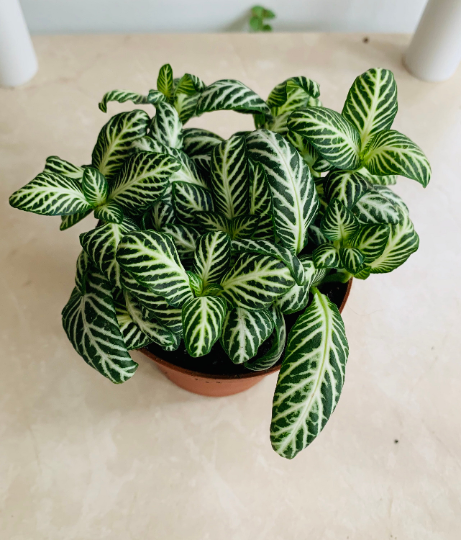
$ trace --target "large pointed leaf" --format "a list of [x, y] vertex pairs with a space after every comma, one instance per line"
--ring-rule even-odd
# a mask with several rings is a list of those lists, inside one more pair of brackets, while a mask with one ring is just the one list
[[270, 338], [270, 349], [265, 353], [261, 355], [258, 355], [244, 364], [246, 368], [252, 371], [258, 371], [267, 370], [277, 363], [281, 356], [285, 347], [286, 339], [286, 326], [284, 317], [278, 308], [273, 306], [268, 310], [273, 320], [274, 328], [272, 335]]
[[389, 238], [390, 230], [389, 226], [385, 224], [375, 224], [371, 225], [362, 226], [355, 236], [353, 237], [352, 242], [353, 246], [359, 249], [363, 256], [365, 263], [371, 263], [379, 257], [381, 256], [387, 244]]
[[172, 237], [179, 255], [185, 258], [192, 257], [197, 248], [197, 244], [200, 236], [199, 232], [193, 227], [180, 224], [166, 224], [162, 229], [162, 233], [168, 234]]
[[401, 212], [401, 220], [395, 225], [389, 225], [390, 233], [388, 241], [382, 254], [370, 264], [372, 273], [386, 273], [395, 269], [404, 263], [412, 253], [418, 249], [419, 245], [419, 238], [407, 213]]
[[180, 306], [192, 296], [187, 275], [180, 261], [172, 238], [168, 235], [149, 230], [136, 232], [125, 235], [119, 245], [117, 253], [117, 261], [124, 270], [130, 273], [140, 284], [145, 286], [160, 296], [164, 297], [169, 304], [175, 307]]
[[176, 110], [173, 106], [166, 102], [161, 102], [156, 105], [156, 114], [152, 121], [150, 128], [152, 135], [161, 143], [169, 147], [178, 149], [182, 147], [182, 123]]
[[321, 231], [331, 241], [345, 240], [355, 234], [359, 228], [359, 224], [353, 213], [338, 199], [334, 198], [330, 203], [327, 208], [321, 223]]
[[221, 333], [222, 326], [226, 312], [226, 303], [223, 299], [210, 296], [204, 296], [191, 299], [184, 304], [182, 311], [183, 332], [186, 349], [190, 356], [195, 357], [203, 356], [209, 353], [213, 345], [218, 339]]
[[194, 264], [192, 268], [193, 272], [201, 277], [205, 286], [211, 283], [219, 283], [221, 279], [227, 271], [230, 260], [231, 250], [231, 242], [229, 236], [223, 232], [210, 232], [200, 236], [194, 258]]
[[174, 106], [178, 114], [180, 120], [183, 125], [192, 117], [196, 116], [196, 110], [198, 101], [200, 97], [200, 92], [193, 95], [189, 95], [182, 93], [180, 94], [176, 93], [174, 100]]
[[61, 220], [60, 229], [62, 231], [66, 230], [82, 220], [89, 215], [92, 211], [91, 207], [90, 209], [89, 209], [85, 212], [79, 213], [63, 216], [61, 216]]
[[341, 171], [332, 171], [325, 177], [324, 186], [324, 191], [327, 201], [330, 202], [334, 199], [338, 199], [342, 204], [348, 208], [352, 208], [365, 191], [369, 189], [369, 184], [362, 175], [355, 172]]
[[12, 207], [42, 215], [60, 215], [83, 214], [91, 210], [90, 204], [86, 201], [80, 185], [77, 181], [60, 175], [55, 173], [43, 172], [38, 175], [30, 182], [10, 196], [9, 202]]
[[315, 216], [319, 204], [313, 180], [308, 167], [304, 162], [295, 148], [281, 136], [266, 130], [259, 130], [252, 133], [247, 139], [247, 146], [250, 157], [261, 164], [265, 169], [272, 196], [273, 219], [276, 233], [283, 245], [295, 253], [301, 252], [308, 240], [307, 234], [309, 225]]
[[157, 90], [164, 94], [167, 100], [171, 100], [173, 97], [173, 71], [170, 64], [165, 64], [160, 68], [157, 80]]
[[186, 182], [173, 182], [173, 204], [176, 216], [179, 221], [187, 225], [190, 225], [194, 223], [194, 213], [201, 211], [213, 211], [213, 202], [211, 193], [208, 189]]
[[365, 167], [374, 175], [401, 175], [416, 180], [425, 187], [428, 185], [431, 175], [431, 168], [426, 156], [421, 149], [406, 136], [394, 130], [390, 130], [377, 133], [370, 138], [369, 142], [364, 151], [362, 156]]
[[107, 112], [107, 103], [115, 101], [115, 102], [124, 103], [129, 101], [135, 104], [146, 104], [151, 103], [149, 94], [148, 96], [137, 93], [123, 90], [113, 90], [106, 93], [103, 97], [101, 101], [98, 106], [101, 111], [105, 113]]
[[201, 176], [195, 163], [188, 155], [181, 151], [176, 149], [170, 149], [171, 155], [179, 162], [180, 166], [178, 170], [171, 175], [170, 182], [185, 182], [197, 185], [205, 188], [208, 186]]
[[266, 174], [263, 166], [259, 163], [254, 163], [249, 160], [250, 168], [250, 183], [249, 198], [250, 202], [249, 211], [250, 215], [255, 215], [261, 217], [253, 237], [254, 239], [263, 239], [274, 240], [274, 230], [272, 214], [272, 201], [270, 188], [266, 178]]
[[249, 170], [246, 149], [246, 140], [244, 136], [240, 135], [235, 135], [216, 146], [212, 152], [210, 169], [211, 173], [211, 186], [213, 194], [215, 209], [225, 215], [228, 219], [232, 219], [237, 216], [247, 213], [249, 209]]
[[355, 275], [360, 272], [363, 268], [364, 259], [363, 255], [360, 250], [354, 247], [344, 247], [339, 251], [340, 257], [340, 265], [348, 272]]
[[398, 222], [400, 218], [400, 214], [397, 206], [389, 199], [379, 193], [379, 191], [373, 189], [364, 193], [359, 199], [352, 209], [359, 222], [363, 224], [384, 223], [389, 223], [394, 224]]
[[[316, 98], [320, 96], [320, 87], [316, 82], [303, 76], [292, 77], [277, 85], [271, 92], [267, 100], [269, 107], [276, 107], [280, 108], [288, 102], [293, 104], [295, 97], [297, 100], [294, 108], [300, 108], [306, 106], [306, 100], [310, 97]], [[302, 92], [298, 95], [296, 90], [301, 90]], [[300, 98], [304, 94], [304, 99]]]
[[223, 215], [219, 213], [210, 211], [201, 211], [194, 213], [194, 219], [197, 224], [204, 232], [222, 231], [230, 236], [232, 234], [230, 221]]
[[315, 170], [314, 166], [320, 157], [317, 151], [311, 143], [306, 139], [297, 133], [291, 131], [287, 131], [286, 137], [293, 145], [298, 151], [302, 157], [309, 167], [313, 176], [318, 177], [321, 175]]
[[84, 171], [82, 182], [82, 188], [85, 198], [92, 207], [98, 207], [106, 201], [109, 187], [105, 177], [96, 169], [92, 167], [87, 167]]
[[397, 95], [397, 88], [392, 71], [379, 68], [372, 68], [356, 78], [349, 92], [341, 115], [354, 125], [360, 133], [363, 148], [373, 134], [390, 129], [398, 110]]
[[238, 307], [228, 311], [224, 322], [220, 342], [224, 350], [234, 364], [241, 364], [251, 359], [257, 354], [259, 346], [271, 335], [274, 327], [274, 323], [269, 310], [253, 311]]
[[203, 90], [197, 105], [197, 115], [218, 110], [233, 110], [238, 112], [251, 114], [259, 112], [269, 114], [270, 110], [265, 101], [240, 81], [227, 79], [228, 80], [220, 80], [210, 85]]
[[83, 248], [98, 269], [103, 273], [113, 286], [120, 287], [120, 269], [116, 259], [117, 246], [124, 235], [130, 232], [138, 230], [138, 228], [134, 221], [126, 217], [121, 224], [111, 223], [107, 223], [92, 230], [80, 235], [80, 242]]
[[116, 203], [110, 200], [108, 203], [102, 205], [95, 209], [94, 214], [95, 218], [102, 221], [106, 222], [115, 223], [119, 224], [123, 222], [124, 216], [122, 208]]
[[44, 172], [48, 172], [57, 174], [76, 180], [81, 180], [84, 172], [84, 168], [73, 165], [73, 164], [62, 159], [57, 156], [51, 156], [46, 159], [46, 163], [44, 168]]
[[221, 282], [223, 289], [222, 296], [228, 300], [232, 306], [256, 310], [266, 309], [278, 297], [286, 293], [295, 283], [287, 267], [276, 258], [257, 254], [242, 254], [237, 260], [234, 265], [225, 276]]
[[287, 124], [289, 129], [308, 139], [322, 157], [337, 168], [349, 170], [357, 169], [360, 163], [360, 135], [356, 128], [347, 120], [335, 111], [321, 107], [310, 107], [303, 110], [295, 111], [290, 117]]
[[230, 235], [232, 239], [248, 239], [252, 238], [257, 228], [259, 223], [260, 217], [256, 215], [240, 215], [233, 218], [230, 222]]
[[147, 152], [139, 152], [130, 157], [125, 163], [117, 176], [111, 186], [109, 200], [117, 203], [123, 210], [131, 215], [138, 215], [144, 212], [158, 199], [169, 183], [169, 179], [173, 173], [179, 169], [179, 164], [175, 158], [165, 154], [159, 154]]
[[346, 361], [348, 356], [348, 345], [343, 322], [337, 307], [324, 295], [316, 291], [312, 303], [298, 319], [289, 334], [285, 357], [283, 361], [274, 396], [271, 429], [271, 441], [273, 449], [281, 456], [290, 459], [307, 446], [318, 436], [333, 412], [339, 399], [344, 382]]
[[369, 170], [365, 166], [355, 171], [359, 174], [370, 184], [375, 185], [386, 186], [395, 185], [397, 182], [397, 175], [375, 175], [371, 174]]
[[126, 159], [132, 151], [132, 144], [134, 140], [146, 135], [150, 119], [147, 113], [141, 110], [135, 110], [133, 111], [120, 113], [112, 117], [103, 127], [100, 132], [92, 154], [92, 166], [98, 169], [105, 177], [109, 184], [113, 180]]
[[81, 355], [88, 364], [114, 383], [122, 383], [131, 378], [139, 365], [131, 359], [126, 347], [118, 324], [111, 293], [111, 287], [108, 281], [97, 271], [92, 271], [87, 274], [86, 285], [86, 291], [83, 295], [76, 287], [62, 313], [62, 320], [64, 329], [75, 350]]
[[389, 200], [398, 208], [403, 212], [409, 214], [409, 210], [406, 204], [400, 196], [395, 193], [392, 189], [385, 185], [374, 185], [373, 188], [379, 193]]

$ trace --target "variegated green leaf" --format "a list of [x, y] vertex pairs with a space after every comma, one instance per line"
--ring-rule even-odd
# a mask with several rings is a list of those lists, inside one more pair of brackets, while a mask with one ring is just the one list
[[186, 73], [181, 78], [176, 89], [176, 94], [180, 94], [193, 95], [198, 92], [202, 91], [206, 86], [204, 82], [198, 77], [194, 75]]
[[363, 255], [360, 250], [354, 247], [345, 247], [340, 250], [340, 263], [343, 268], [354, 275], [359, 272], [363, 268], [364, 259]]
[[72, 345], [88, 364], [114, 383], [122, 383], [132, 377], [139, 365], [131, 359], [124, 342], [118, 324], [111, 293], [111, 285], [98, 271], [91, 271], [87, 273], [85, 295], [75, 288], [69, 300], [62, 313], [62, 320], [64, 329]]
[[428, 185], [431, 175], [431, 168], [426, 156], [421, 149], [406, 136], [394, 130], [390, 130], [377, 133], [370, 138], [369, 142], [364, 151], [362, 157], [365, 167], [374, 175], [401, 175], [416, 180], [425, 187]]
[[215, 208], [229, 219], [232, 219], [237, 216], [248, 213], [249, 207], [249, 169], [246, 148], [246, 140], [244, 136], [240, 135], [234, 135], [226, 141], [222, 142], [213, 149], [211, 157], [210, 178], [213, 193]]
[[125, 304], [123, 292], [121, 290], [114, 298], [114, 305], [118, 324], [127, 350], [139, 349], [145, 347], [154, 341], [142, 332], [133, 320]]
[[159, 296], [148, 288], [138, 283], [129, 273], [122, 271], [121, 276], [121, 280], [122, 288], [130, 292], [134, 296], [141, 306], [144, 316], [150, 320], [154, 318], [169, 329], [175, 334], [182, 334], [182, 313], [181, 308], [176, 308], [169, 305], [163, 297]]
[[219, 284], [213, 283], [212, 283], [203, 288], [202, 295], [203, 296], [220, 296], [221, 293], [223, 289], [222, 288]]
[[247, 146], [250, 158], [261, 163], [265, 170], [272, 197], [273, 220], [276, 233], [283, 245], [295, 253], [300, 252], [306, 244], [308, 228], [318, 209], [318, 200], [313, 179], [308, 168], [295, 148], [281, 136], [266, 130], [259, 130], [252, 133], [247, 139]]
[[208, 189], [186, 182], [173, 182], [173, 204], [176, 216], [179, 221], [187, 225], [190, 225], [194, 223], [194, 213], [201, 211], [213, 211], [213, 202], [211, 193]]
[[120, 287], [120, 268], [117, 262], [116, 257], [117, 247], [122, 237], [126, 234], [139, 229], [133, 220], [125, 217], [121, 224], [111, 223], [107, 223], [90, 231], [80, 235], [80, 242], [90, 259], [95, 265], [106, 277], [110, 282], [114, 286]]
[[397, 95], [397, 88], [393, 73], [386, 69], [372, 68], [356, 78], [349, 92], [341, 115], [357, 128], [360, 134], [363, 148], [373, 135], [381, 131], [390, 129], [398, 110]]
[[188, 120], [196, 115], [196, 110], [198, 101], [200, 97], [200, 92], [193, 95], [188, 95], [183, 93], [179, 94], [176, 93], [174, 100], [174, 106], [178, 114], [180, 120], [182, 124], [185, 124]]
[[156, 114], [151, 123], [150, 130], [153, 137], [163, 144], [169, 147], [178, 149], [182, 147], [182, 123], [176, 110], [173, 106], [166, 102], [161, 102], [156, 105]]
[[343, 322], [337, 307], [324, 295], [315, 290], [313, 302], [299, 318], [290, 332], [285, 355], [274, 395], [271, 428], [271, 441], [273, 449], [281, 456], [290, 459], [307, 446], [318, 436], [333, 412], [339, 399], [344, 382], [345, 370], [348, 354], [348, 345]]
[[334, 198], [330, 203], [327, 208], [321, 223], [321, 231], [329, 240], [333, 241], [346, 240], [359, 230], [359, 224], [353, 213], [338, 199]]
[[146, 152], [139, 152], [130, 157], [125, 163], [111, 186], [109, 200], [117, 203], [123, 210], [131, 215], [138, 215], [144, 213], [160, 196], [169, 184], [169, 179], [173, 173], [177, 171], [180, 165], [176, 159], [169, 155]]
[[80, 185], [76, 180], [59, 175], [55, 173], [43, 172], [38, 175], [31, 181], [23, 187], [12, 194], [9, 199], [10, 206], [26, 211], [42, 215], [59, 215], [82, 214], [91, 210], [91, 207], [85, 198]]
[[86, 167], [84, 171], [82, 182], [82, 188], [85, 198], [92, 207], [96, 207], [102, 205], [107, 199], [109, 187], [105, 177], [96, 169], [92, 167]]
[[316, 268], [337, 268], [340, 264], [339, 254], [336, 248], [331, 244], [321, 244], [313, 251], [312, 255], [314, 263]]
[[254, 163], [249, 161], [250, 168], [249, 211], [250, 215], [257, 215], [260, 219], [257, 228], [253, 235], [253, 239], [259, 239], [274, 240], [274, 230], [272, 214], [272, 201], [270, 188], [266, 178], [266, 174], [263, 166], [259, 163]]
[[224, 277], [221, 283], [223, 290], [222, 295], [233, 307], [242, 307], [252, 310], [259, 310], [268, 308], [276, 298], [286, 293], [295, 283], [287, 267], [280, 261], [272, 257], [256, 254], [244, 254], [239, 256], [234, 265]]
[[167, 224], [162, 228], [161, 232], [168, 234], [173, 238], [176, 248], [180, 257], [192, 257], [197, 248], [197, 244], [200, 236], [199, 232], [193, 227], [180, 224]]
[[160, 68], [157, 80], [157, 90], [164, 94], [167, 100], [172, 100], [173, 96], [173, 71], [170, 64], [165, 64]]
[[223, 232], [210, 232], [200, 236], [194, 258], [194, 263], [192, 269], [193, 272], [201, 277], [205, 286], [211, 283], [219, 283], [221, 279], [227, 271], [230, 260], [231, 250], [231, 242], [229, 236]]
[[315, 163], [320, 157], [318, 153], [311, 143], [306, 139], [297, 133], [291, 131], [287, 131], [286, 137], [291, 143], [298, 151], [310, 169], [311, 173], [314, 177], [319, 177], [320, 175], [314, 168]]
[[220, 340], [222, 347], [234, 364], [241, 364], [248, 361], [256, 355], [259, 347], [271, 334], [274, 327], [274, 323], [269, 310], [253, 311], [238, 307], [228, 311], [222, 329], [222, 334]]
[[190, 287], [193, 292], [195, 296], [201, 296], [204, 288], [204, 283], [201, 277], [194, 273], [190, 271], [185, 272], [187, 273], [189, 280]]
[[86, 252], [82, 250], [77, 258], [76, 267], [75, 285], [81, 294], [85, 294], [85, 288], [86, 276], [89, 271], [94, 268]]
[[194, 213], [194, 220], [197, 225], [205, 232], [222, 231], [231, 236], [232, 233], [230, 221], [223, 215], [219, 213], [215, 212], [207, 211], [202, 211]]
[[363, 280], [367, 279], [370, 276], [371, 272], [371, 267], [370, 267], [365, 264], [363, 267], [359, 272], [354, 275], [354, 279], [355, 278]]
[[57, 156], [51, 156], [46, 159], [46, 163], [44, 168], [44, 172], [53, 173], [64, 176], [78, 181], [82, 179], [85, 168], [76, 166], [69, 162], [62, 159]]
[[366, 167], [362, 167], [355, 172], [359, 174], [370, 184], [384, 186], [395, 185], [397, 182], [397, 175], [387, 175], [383, 176], [371, 174]]
[[206, 188], [207, 184], [201, 176], [194, 161], [183, 152], [176, 149], [171, 149], [171, 155], [180, 162], [180, 167], [170, 178], [170, 182], [185, 182], [197, 185]]
[[197, 105], [197, 115], [218, 110], [231, 110], [243, 113], [253, 114], [256, 113], [264, 113], [269, 114], [269, 108], [262, 98], [245, 85], [239, 81], [227, 79], [217, 81], [205, 88], [202, 92]]
[[184, 152], [190, 157], [205, 155], [209, 155], [215, 147], [225, 140], [221, 137], [207, 130], [199, 128], [188, 128], [183, 130], [183, 137]]
[[230, 223], [230, 235], [232, 239], [248, 239], [252, 238], [258, 226], [261, 217], [254, 215], [241, 215], [233, 218]]
[[331, 164], [340, 169], [351, 170], [357, 169], [360, 164], [360, 135], [356, 128], [347, 120], [335, 111], [321, 107], [311, 107], [294, 112], [290, 117], [287, 124], [289, 129], [303, 136], [315, 147], [319, 154]]
[[369, 185], [362, 175], [355, 172], [343, 171], [332, 171], [325, 177], [324, 188], [325, 196], [328, 202], [337, 199], [345, 206], [349, 208], [353, 207], [354, 205], [365, 191], [369, 189]]
[[379, 193], [378, 191], [373, 189], [364, 193], [352, 209], [352, 211], [360, 223], [364, 224], [383, 223], [389, 223], [394, 224], [398, 222], [400, 217], [399, 211], [392, 201]]
[[172, 238], [168, 235], [149, 230], [136, 232], [125, 235], [119, 245], [117, 252], [117, 261], [124, 270], [130, 273], [140, 284], [145, 286], [160, 296], [164, 297], [169, 304], [174, 307], [180, 306], [192, 296], [187, 275], [180, 261]]
[[233, 240], [232, 245], [232, 251], [239, 253], [255, 253], [274, 257], [284, 263], [288, 268], [293, 278], [298, 285], [304, 285], [308, 283], [309, 279], [309, 275], [305, 273], [304, 268], [297, 256], [294, 255], [290, 250], [279, 245], [266, 240], [259, 240], [243, 239], [241, 240]]
[[111, 201], [107, 203], [102, 205], [95, 209], [94, 214], [95, 218], [102, 221], [107, 222], [119, 224], [123, 223], [124, 216], [122, 208], [115, 202]]
[[226, 303], [223, 299], [210, 296], [202, 296], [187, 301], [184, 305], [182, 311], [182, 316], [184, 339], [186, 349], [190, 356], [195, 357], [203, 356], [209, 353], [212, 347], [219, 337], [221, 333], [222, 326], [226, 312]]
[[[316, 82], [303, 76], [299, 76], [297, 77], [293, 77], [286, 80], [275, 87], [271, 92], [267, 100], [268, 107], [280, 107], [287, 103], [290, 99], [291, 94], [298, 89], [301, 89], [306, 96], [316, 98], [320, 96], [320, 87]], [[297, 108], [305, 106], [303, 101], [299, 101]]]
[[251, 371], [261, 371], [269, 369], [278, 362], [283, 353], [286, 341], [286, 326], [284, 317], [278, 308], [273, 306], [269, 309], [274, 325], [274, 329], [271, 337], [270, 338], [270, 349], [265, 353], [260, 356], [259, 354], [254, 358], [244, 363], [244, 366]]
[[412, 253], [418, 249], [419, 245], [419, 238], [407, 213], [401, 212], [401, 219], [397, 224], [389, 226], [390, 230], [389, 238], [383, 253], [376, 259], [370, 263], [371, 269], [371, 273], [386, 273], [395, 269], [404, 263]]
[[326, 243], [331, 243], [331, 242], [323, 233], [318, 225], [314, 225], [309, 226], [309, 240], [316, 246]]
[[147, 135], [137, 139], [133, 141], [132, 146], [133, 152], [150, 152], [168, 154], [172, 155], [174, 153], [172, 151], [173, 149], [158, 141], [157, 139]]
[[363, 256], [364, 262], [369, 264], [381, 256], [387, 244], [389, 238], [390, 230], [389, 226], [384, 224], [374, 224], [372, 225], [368, 225], [362, 226], [352, 240], [352, 245], [360, 250]]
[[177, 222], [172, 204], [162, 198], [155, 202], [149, 210], [142, 216], [142, 229], [154, 229], [159, 232], [167, 225], [178, 223]]
[[405, 213], [409, 214], [409, 210], [406, 204], [400, 196], [395, 193], [392, 189], [384, 185], [373, 185], [374, 189], [379, 193], [389, 200], [398, 208]]
[[147, 113], [141, 110], [135, 110], [133, 111], [120, 113], [112, 117], [103, 127], [100, 132], [92, 154], [92, 166], [98, 169], [105, 177], [110, 184], [115, 177], [122, 166], [125, 160], [132, 153], [132, 143], [137, 139], [146, 135], [150, 119]]
[[86, 212], [72, 214], [64, 216], [61, 216], [61, 220], [60, 229], [62, 231], [66, 230], [82, 220], [86, 217], [93, 211], [90, 207]]
[[320, 278], [321, 279], [324, 275], [325, 270], [315, 268], [312, 257], [307, 255], [303, 255], [300, 260], [304, 271], [305, 280], [305, 284], [302, 285], [296, 284], [286, 293], [275, 301], [274, 305], [284, 314], [289, 314], [298, 312], [305, 308], [309, 300], [309, 294], [311, 286]]
[[107, 112], [107, 103], [115, 101], [115, 102], [124, 103], [129, 101], [135, 104], [146, 104], [150, 103], [149, 97], [138, 93], [121, 90], [113, 90], [106, 93], [103, 97], [101, 101], [98, 106], [101, 111], [105, 113]]

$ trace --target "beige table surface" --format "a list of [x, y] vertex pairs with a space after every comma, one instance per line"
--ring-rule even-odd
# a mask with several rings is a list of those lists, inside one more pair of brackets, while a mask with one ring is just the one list
[[[409, 37], [376, 35], [364, 44], [362, 35], [305, 34], [228, 35], [160, 35], [41, 37], [34, 39], [41, 68], [33, 82], [14, 90], [0, 89], [1, 282], [0, 469], [1, 540], [310, 540], [459, 539], [461, 535], [461, 333], [460, 252], [461, 224], [461, 72], [444, 84], [427, 84], [410, 77], [400, 62]], [[293, 461], [283, 460], [271, 450], [268, 434], [275, 377], [269, 377], [251, 391], [232, 397], [216, 399], [192, 395], [172, 385], [149, 361], [134, 353], [141, 366], [132, 381], [116, 387], [85, 364], [69, 345], [61, 326], [60, 312], [73, 288], [75, 258], [79, 251], [78, 234], [92, 227], [91, 218], [66, 232], [59, 232], [59, 218], [42, 217], [10, 209], [6, 197], [40, 172], [48, 155], [58, 155], [78, 164], [88, 162], [98, 131], [108, 118], [96, 106], [105, 91], [116, 88], [144, 92], [155, 85], [158, 69], [164, 62], [171, 62], [177, 75], [191, 71], [209, 83], [220, 78], [238, 78], [265, 97], [274, 85], [290, 76], [303, 74], [320, 82], [324, 105], [340, 110], [353, 78], [370, 67], [392, 68], [398, 81], [400, 111], [394, 125], [422, 146], [433, 165], [433, 179], [426, 191], [416, 182], [401, 178], [396, 191], [409, 203], [414, 224], [421, 237], [421, 247], [402, 268], [390, 274], [355, 283], [344, 317], [351, 350], [344, 391], [337, 409], [320, 438]], [[189, 125], [210, 128], [224, 136], [253, 126], [250, 117], [222, 111], [193, 120]], [[110, 114], [131, 108], [125, 105], [109, 104]]]

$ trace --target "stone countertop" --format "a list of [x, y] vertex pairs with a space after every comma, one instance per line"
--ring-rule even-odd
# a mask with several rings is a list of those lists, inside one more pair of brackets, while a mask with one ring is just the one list
[[[461, 292], [460, 288], [461, 248], [461, 70], [448, 82], [428, 85], [411, 77], [402, 66], [402, 54], [408, 44], [409, 36], [341, 34], [110, 35], [42, 37], [34, 38], [40, 64], [39, 74], [23, 88], [0, 90], [1, 265], [0, 490], [0, 538], [7, 540], [287, 540], [385, 540], [456, 540], [461, 531]], [[96, 106], [105, 91], [117, 88], [143, 92], [155, 86], [158, 68], [169, 61], [177, 75], [192, 72], [208, 83], [221, 78], [238, 78], [265, 98], [276, 83], [301, 73], [321, 83], [323, 104], [339, 111], [354, 78], [370, 67], [387, 67], [395, 73], [399, 94], [399, 112], [394, 125], [424, 148], [432, 164], [433, 179], [426, 191], [414, 181], [401, 178], [396, 189], [409, 205], [421, 241], [420, 249], [398, 271], [355, 282], [344, 316], [350, 347], [346, 383], [337, 409], [318, 440], [290, 462], [273, 453], [269, 440], [271, 401], [276, 379], [273, 375], [248, 392], [218, 400], [190, 394], [171, 384], [150, 361], [134, 353], [141, 366], [133, 379], [117, 387], [88, 367], [73, 350], [62, 329], [60, 313], [73, 287], [75, 260], [80, 249], [77, 235], [93, 226], [91, 217], [66, 232], [59, 232], [59, 220], [20, 212], [9, 208], [6, 197], [42, 170], [46, 156], [57, 155], [74, 163], [88, 163], [98, 131], [108, 118]], [[236, 130], [252, 129], [252, 117], [220, 111], [191, 121], [190, 125], [208, 128], [226, 137]], [[110, 115], [133, 107], [110, 103]]]

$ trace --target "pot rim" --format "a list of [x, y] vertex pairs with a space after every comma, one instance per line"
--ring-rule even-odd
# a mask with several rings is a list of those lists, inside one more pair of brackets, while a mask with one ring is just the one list
[[[230, 380], [260, 377], [275, 373], [280, 370], [282, 364], [278, 363], [265, 371], [254, 371], [242, 374], [208, 374], [181, 367], [164, 360], [145, 348], [138, 349], [138, 351], [160, 365], [175, 371], [197, 378], [220, 380]], [[341, 313], [348, 299], [352, 286], [353, 277], [347, 283], [347, 287], [344, 296], [340, 305], [338, 308]]]

